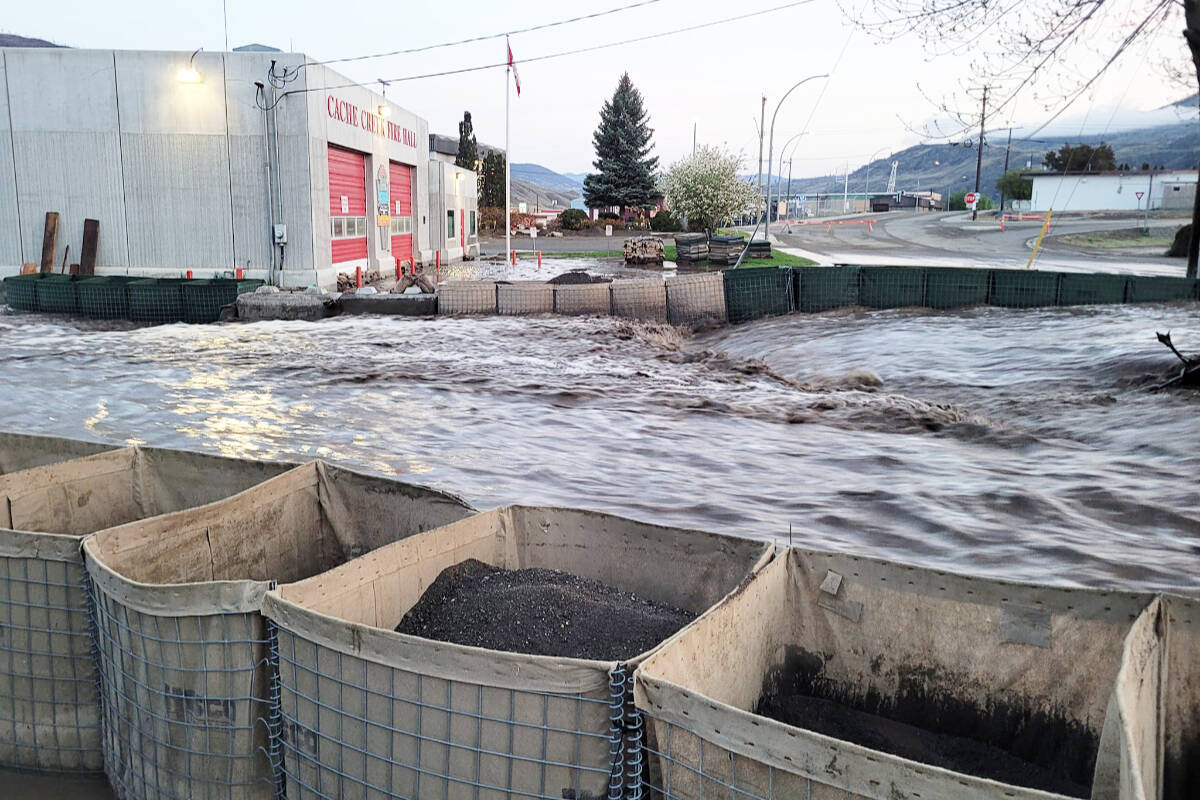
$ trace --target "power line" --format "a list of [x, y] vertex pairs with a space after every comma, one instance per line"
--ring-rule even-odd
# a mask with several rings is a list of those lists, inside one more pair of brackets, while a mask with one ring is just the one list
[[[515, 64], [527, 64], [597, 51], [605, 49], [678, 35], [702, 29], [741, 21], [812, 3], [816, 0], [796, 0], [779, 6], [686, 27], [613, 42], [516, 60]], [[499, 62], [430, 73], [385, 79], [378, 79], [373, 82], [386, 83], [395, 83], [461, 74], [507, 67], [508, 61]], [[283, 97], [293, 94], [361, 86], [361, 81], [291, 90], [281, 94], [267, 109], [274, 107]]]
[[576, 17], [514, 30], [429, 45], [374, 54], [347, 57], [311, 62], [314, 65], [320, 65], [350, 62], [401, 55], [413, 54], [441, 48], [457, 46], [485, 41], [562, 26], [618, 13], [662, 2], [662, 0], [640, 0], [642, 1], [623, 6]]

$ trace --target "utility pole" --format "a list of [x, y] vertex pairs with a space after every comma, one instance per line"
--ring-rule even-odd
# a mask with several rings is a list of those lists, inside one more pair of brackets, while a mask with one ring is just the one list
[[[1008, 135], [1005, 155], [1004, 170], [1005, 175], [1009, 170], [1009, 158], [1011, 149], [1012, 133], [1012, 128], [1010, 127], [1008, 131]], [[1005, 208], [1005, 193], [1002, 185], [1001, 187], [1000, 210], [1000, 214], [1003, 215]]]
[[984, 147], [984, 133], [986, 117], [986, 106], [989, 87], [985, 86], [983, 92], [980, 129], [980, 133], [978, 142], [977, 163], [974, 192], [977, 198], [976, 208], [972, 210], [972, 221], [977, 220], [978, 198], [980, 187], [983, 149]]
[[693, 130], [693, 156], [695, 155], [697, 147], [697, 129], [698, 123], [694, 121]]
[[765, 208], [765, 195], [763, 191], [762, 170], [763, 166], [763, 162], [762, 158], [763, 154], [765, 119], [765, 108], [766, 98], [764, 94], [761, 100], [760, 122], [758, 126], [759, 136], [758, 175], [758, 188], [760, 195], [760, 201]]
[[788, 162], [789, 167], [788, 174], [787, 202], [788, 214], [789, 220], [791, 215], [790, 206], [791, 198], [792, 176], [792, 159], [789, 157]]
[[847, 161], [845, 168], [845, 177], [843, 201], [843, 213], [848, 213], [849, 210], [848, 193], [849, 166]]

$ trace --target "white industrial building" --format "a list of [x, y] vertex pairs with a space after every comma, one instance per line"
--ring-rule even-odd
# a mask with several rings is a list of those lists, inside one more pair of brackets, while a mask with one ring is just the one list
[[301, 54], [270, 52], [191, 53], [0, 47], [0, 275], [12, 274], [41, 258], [45, 212], [60, 213], [55, 264], [78, 255], [85, 218], [100, 220], [96, 273], [177, 276], [191, 270], [196, 278], [242, 271], [285, 287], [334, 286], [339, 272], [353, 273], [356, 266], [393, 274], [398, 263], [450, 261], [478, 252], [475, 173], [430, 159], [428, 122], [408, 110]]
[[1144, 171], [1077, 172], [1057, 173], [1031, 172], [1022, 174], [1033, 182], [1030, 205], [1033, 212], [1058, 211], [1131, 211], [1165, 209], [1192, 210], [1198, 174], [1196, 170], [1148, 170]]

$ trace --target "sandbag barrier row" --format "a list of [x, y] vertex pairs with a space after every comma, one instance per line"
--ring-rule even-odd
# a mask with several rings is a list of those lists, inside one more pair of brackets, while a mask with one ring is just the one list
[[121, 320], [155, 324], [183, 322], [198, 324], [216, 322], [223, 307], [234, 303], [239, 294], [252, 291], [263, 284], [262, 280], [214, 279], [137, 278], [126, 276], [81, 276], [50, 273], [8, 276], [4, 281], [6, 303], [15, 310], [22, 311], [76, 315], [94, 319]]
[[[660, 527], [581, 510], [510, 507], [474, 515], [458, 498], [325, 465], [265, 465], [193, 454], [120, 449], [0, 477], [13, 514], [59, 514], [42, 527], [98, 524], [76, 514], [142, 516], [152, 505], [177, 511], [120, 524], [82, 539], [100, 687], [93, 746], [121, 798], [415, 797], [630, 798], [952, 797], [1042, 799], [1055, 796], [924, 765], [820, 735], [754, 713], [764, 688], [784, 675], [798, 688], [833, 687], [840, 699], [873, 698], [871, 712], [923, 705], [943, 709], [942, 721], [968, 720], [1030, 760], [1049, 759], [1099, 797], [1191, 798], [1200, 773], [1200, 603], [1173, 595], [1049, 587], [981, 579], [847, 555], [773, 548], [762, 542]], [[620, 664], [540, 657], [468, 648], [396, 633], [391, 629], [443, 569], [472, 557], [503, 568], [538, 567], [573, 572], [700, 615], [659, 647]], [[56, 751], [62, 708], [38, 707], [38, 685], [0, 697], [46, 754]], [[13, 530], [26, 548], [2, 558], [38, 559], [55, 541], [78, 548], [78, 536]], [[30, 654], [14, 652], [0, 663], [0, 687], [23, 678], [7, 675]], [[27, 465], [79, 451], [52, 445]], [[0, 614], [12, 615], [12, 592], [0, 594]], [[0, 434], [0, 470], [13, 460]]]

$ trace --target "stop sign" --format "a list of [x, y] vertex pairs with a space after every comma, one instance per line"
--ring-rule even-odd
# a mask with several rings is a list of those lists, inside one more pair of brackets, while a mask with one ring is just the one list
[[968, 206], [976, 204], [978, 197], [976, 193], [972, 192], [965, 193], [964, 201]]

